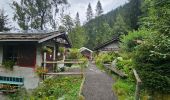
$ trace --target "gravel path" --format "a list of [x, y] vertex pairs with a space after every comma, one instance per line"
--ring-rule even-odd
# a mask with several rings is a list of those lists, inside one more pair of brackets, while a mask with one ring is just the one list
[[113, 79], [104, 72], [100, 71], [94, 64], [90, 63], [88, 68], [86, 70], [86, 75], [85, 73], [86, 78], [83, 89], [83, 94], [85, 98], [85, 100], [117, 100], [115, 95], [114, 94], [112, 90], [113, 80]]

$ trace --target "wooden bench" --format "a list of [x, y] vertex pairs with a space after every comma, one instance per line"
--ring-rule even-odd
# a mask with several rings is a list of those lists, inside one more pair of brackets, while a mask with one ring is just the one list
[[17, 86], [17, 88], [23, 86], [24, 84], [24, 78], [22, 77], [12, 77], [4, 76], [0, 76], [0, 83], [2, 87], [1, 86], [0, 91], [9, 91], [4, 89], [5, 88], [2, 89], [3, 86], [12, 86], [16, 88]]

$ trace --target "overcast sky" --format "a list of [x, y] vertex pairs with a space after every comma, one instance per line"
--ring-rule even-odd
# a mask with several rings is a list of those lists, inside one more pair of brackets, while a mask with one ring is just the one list
[[[93, 13], [95, 13], [95, 11], [96, 5], [98, 0], [68, 0], [68, 1], [70, 5], [70, 7], [66, 10], [69, 12], [66, 12], [70, 14], [72, 18], [75, 18], [76, 13], [79, 12], [80, 17], [81, 21], [82, 24], [86, 19], [86, 12], [88, 4], [91, 3], [92, 9], [93, 9]], [[120, 6], [121, 5], [125, 4], [128, 0], [100, 0], [101, 3], [104, 11], [104, 13], [106, 13]], [[0, 0], [0, 9], [2, 9], [2, 7], [5, 11], [7, 15], [9, 15], [10, 20], [12, 23], [13, 11], [9, 5], [10, 2], [11, 4], [13, 0]], [[17, 1], [21, 1], [19, 0], [14, 0]], [[15, 26], [17, 25], [13, 23]]]

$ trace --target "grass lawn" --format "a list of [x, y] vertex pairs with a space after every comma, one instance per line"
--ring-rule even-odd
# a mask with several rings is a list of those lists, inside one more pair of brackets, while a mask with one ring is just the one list
[[127, 80], [129, 79], [122, 79], [121, 78], [117, 79], [117, 80], [113, 85], [113, 90], [116, 94], [117, 95], [119, 100], [134, 100], [135, 87], [135, 83], [132, 83], [134, 82]]

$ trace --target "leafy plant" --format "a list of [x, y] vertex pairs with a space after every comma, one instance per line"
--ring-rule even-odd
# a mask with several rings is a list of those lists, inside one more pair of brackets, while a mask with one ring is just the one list
[[15, 65], [15, 61], [11, 60], [7, 60], [3, 62], [3, 64], [6, 69], [13, 70], [13, 66]]
[[[67, 53], [66, 59], [73, 60], [77, 60], [82, 58], [82, 56], [78, 49], [70, 49], [68, 55]], [[67, 65], [65, 66], [71, 67], [73, 65], [70, 63], [64, 65]]]
[[42, 52], [45, 52], [52, 53], [52, 49], [45, 46], [42, 48]]
[[120, 57], [119, 56], [116, 60], [116, 68], [123, 71], [124, 72], [129, 75], [131, 75], [133, 73], [132, 70], [133, 66], [133, 62], [132, 59], [130, 59], [126, 60]]
[[135, 84], [127, 79], [128, 80], [118, 79], [114, 85], [113, 83], [113, 89], [116, 93], [118, 95], [118, 99], [123, 100], [134, 100], [134, 94], [135, 88]]
[[68, 54], [66, 58], [69, 59], [78, 59], [82, 57], [81, 52], [80, 54], [79, 50], [74, 48], [75, 49], [71, 49], [69, 50], [70, 52]]
[[[25, 88], [21, 88], [17, 89], [18, 90], [14, 93], [11, 93], [6, 96], [10, 99], [8, 100], [27, 100], [30, 96], [30, 95]], [[31, 100], [33, 100], [32, 98]]]
[[80, 90], [80, 85], [82, 81], [81, 77], [74, 77], [68, 76], [70, 77], [58, 77], [46, 79], [37, 89], [33, 91], [33, 93], [31, 97], [37, 100], [38, 99], [57, 100], [55, 99], [63, 98], [65, 100], [77, 100], [78, 98], [79, 88]]
[[165, 93], [169, 93], [170, 89], [170, 69], [169, 65], [170, 65], [169, 61], [170, 57], [169, 52], [170, 54], [170, 45], [168, 41], [170, 40], [168, 37], [165, 37], [161, 35], [155, 34], [154, 35], [156, 36], [148, 37], [149, 38], [144, 41], [146, 42], [143, 43], [138, 47], [134, 56], [134, 60], [136, 65], [136, 69], [138, 70], [139, 74], [141, 77], [143, 81], [144, 85], [145, 88], [150, 91], [157, 91]]
[[48, 72], [48, 70], [43, 68], [44, 67], [41, 67], [37, 66], [36, 71], [34, 72], [36, 72], [38, 76], [42, 77], [42, 75]]
[[62, 55], [64, 52], [64, 47], [59, 47], [59, 50], [58, 50]]
[[121, 43], [120, 44], [121, 50], [128, 52], [130, 52], [134, 51], [137, 46], [142, 42], [145, 37], [146, 39], [146, 35], [147, 37], [149, 33], [150, 35], [150, 32], [144, 29], [141, 29], [143, 30], [130, 32], [129, 31], [128, 35], [122, 35], [121, 39]]
[[101, 69], [103, 69], [103, 64], [106, 63], [111, 63], [116, 57], [117, 56], [119, 55], [113, 52], [109, 52], [107, 53], [101, 53], [95, 57], [95, 61], [97, 66]]

